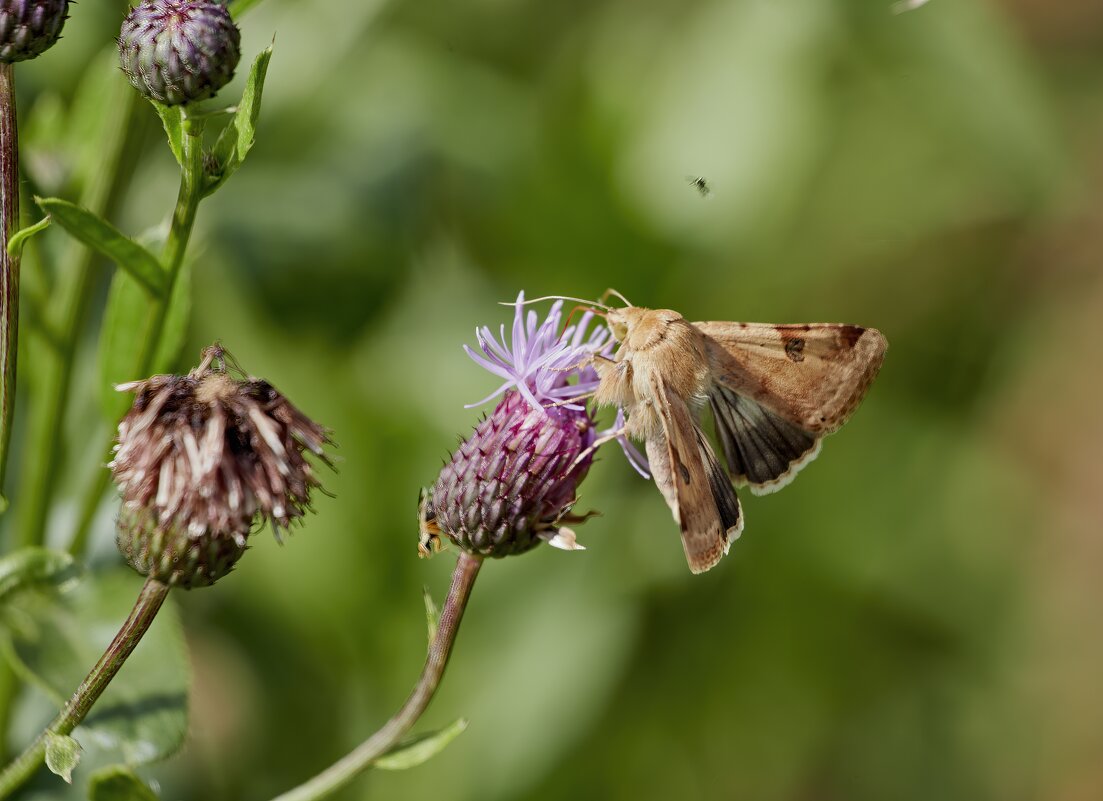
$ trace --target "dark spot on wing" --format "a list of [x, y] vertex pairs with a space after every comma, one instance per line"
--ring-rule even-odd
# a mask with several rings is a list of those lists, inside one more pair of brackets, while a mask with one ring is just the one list
[[853, 348], [866, 330], [858, 326], [851, 326], [847, 325], [839, 327], [839, 335], [842, 342], [847, 348]]
[[677, 466], [680, 474], [684, 483], [688, 485], [691, 481], [690, 477], [690, 473], [685, 465], [679, 462]]
[[805, 347], [805, 339], [798, 337], [789, 339], [785, 342], [784, 349], [787, 356], [792, 362], [800, 362], [804, 360], [803, 351]]

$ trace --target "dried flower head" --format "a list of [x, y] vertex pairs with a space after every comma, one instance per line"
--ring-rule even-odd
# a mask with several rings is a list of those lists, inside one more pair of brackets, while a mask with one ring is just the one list
[[0, 62], [11, 63], [35, 58], [57, 43], [68, 14], [68, 0], [0, 0]]
[[133, 86], [146, 97], [168, 105], [177, 105], [209, 98], [231, 80], [240, 58], [240, 33], [223, 4], [209, 0], [145, 0], [127, 13], [117, 41], [121, 67]]
[[594, 315], [588, 312], [560, 334], [562, 303], [557, 302], [542, 323], [535, 312], [525, 309], [523, 292], [518, 299], [510, 341], [503, 325], [498, 338], [485, 326], [475, 332], [481, 353], [465, 346], [467, 354], [484, 368], [504, 379], [504, 383], [482, 403], [504, 393], [496, 408], [459, 447], [444, 468], [421, 510], [421, 551], [428, 554], [440, 533], [469, 553], [497, 557], [525, 552], [543, 541], [570, 550], [581, 548], [564, 524], [585, 519], [571, 515], [578, 485], [590, 468], [596, 436], [594, 420], [583, 405], [571, 400], [596, 388], [597, 377], [592, 368], [582, 366], [592, 354], [609, 350], [613, 341], [604, 326], [587, 332]]
[[201, 364], [187, 376], [163, 375], [118, 386], [118, 390], [135, 392], [134, 404], [119, 426], [114, 460], [109, 464], [123, 499], [117, 527], [117, 544], [131, 565], [142, 573], [182, 587], [205, 586], [227, 573], [241, 556], [255, 524], [271, 523], [277, 537], [310, 508], [311, 491], [320, 484], [304, 453], [308, 450], [328, 465], [323, 447], [330, 442], [325, 429], [305, 416], [268, 382], [250, 377], [233, 378], [226, 365], [234, 363], [219, 345], [206, 349]]

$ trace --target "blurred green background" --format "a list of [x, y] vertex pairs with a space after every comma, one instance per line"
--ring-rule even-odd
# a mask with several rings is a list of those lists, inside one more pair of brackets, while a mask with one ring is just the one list
[[[460, 351], [476, 325], [501, 323], [517, 291], [593, 296], [613, 285], [639, 305], [675, 307], [692, 319], [855, 322], [880, 328], [891, 342], [884, 370], [860, 412], [788, 490], [765, 498], [744, 497], [747, 531], [718, 569], [692, 577], [661, 496], [608, 450], [583, 487], [582, 505], [603, 513], [579, 529], [583, 554], [542, 549], [483, 570], [443, 689], [421, 728], [468, 716], [470, 729], [432, 762], [406, 773], [369, 773], [340, 799], [733, 799], [750, 801], [1021, 800], [1082, 801], [1103, 798], [1103, 627], [1103, 494], [1100, 345], [1103, 328], [1103, 6], [1093, 0], [939, 0], [898, 15], [887, 0], [740, 0], [637, 2], [265, 0], [243, 17], [244, 63], [276, 37], [257, 145], [235, 180], [202, 207], [192, 253], [194, 315], [182, 369], [214, 338], [336, 433], [340, 462], [314, 517], [281, 548], [267, 534], [218, 588], [175, 597], [185, 616], [195, 684], [187, 746], [170, 761], [145, 768], [167, 799], [264, 799], [309, 777], [371, 733], [404, 699], [424, 656], [423, 584], [442, 598], [454, 556], [416, 559], [416, 496], [479, 413], [462, 407], [496, 385]], [[53, 95], [69, 99], [81, 74], [117, 32], [122, 4], [76, 4], [59, 47], [19, 71], [22, 110]], [[127, 155], [136, 172], [112, 219], [132, 233], [163, 223], [176, 196], [175, 165], [149, 108], [143, 140]], [[76, 492], [96, 464], [95, 315], [89, 321], [66, 431], [66, 486]], [[94, 529], [96, 560], [115, 563], [111, 503]], [[72, 497], [50, 519], [55, 537], [73, 523]], [[686, 179], [696, 175], [713, 187], [706, 199]]]

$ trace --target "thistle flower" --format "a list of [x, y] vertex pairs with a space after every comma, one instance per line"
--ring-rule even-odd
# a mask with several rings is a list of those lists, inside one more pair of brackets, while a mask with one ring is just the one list
[[58, 41], [65, 21], [68, 17], [68, 0], [0, 0], [0, 62], [11, 63], [34, 58], [46, 51]]
[[325, 429], [305, 416], [265, 380], [232, 377], [227, 369], [228, 355], [217, 345], [205, 350], [201, 365], [186, 376], [162, 375], [118, 386], [118, 390], [135, 392], [135, 402], [119, 426], [114, 460], [109, 464], [122, 496], [116, 539], [119, 549], [136, 571], [184, 588], [209, 585], [229, 571], [244, 552], [255, 523], [270, 522], [277, 537], [309, 509], [311, 491], [320, 484], [303, 451], [309, 451], [328, 465], [323, 446], [330, 442]]
[[117, 40], [121, 67], [133, 86], [146, 97], [168, 105], [178, 105], [210, 98], [232, 78], [240, 57], [240, 33], [224, 5], [210, 0], [146, 0], [127, 13]]
[[570, 400], [593, 391], [598, 381], [594, 370], [580, 365], [594, 353], [607, 351], [613, 343], [604, 326], [587, 333], [594, 314], [586, 312], [576, 324], [559, 333], [563, 304], [556, 301], [543, 323], [532, 310], [526, 312], [523, 293], [518, 297], [510, 342], [503, 325], [498, 338], [485, 326], [475, 332], [481, 353], [465, 345], [465, 351], [477, 363], [505, 380], [503, 384], [480, 404], [504, 394], [496, 408], [457, 449], [422, 506], [422, 553], [427, 552], [434, 537], [442, 533], [460, 548], [477, 555], [499, 557], [525, 552], [543, 541], [568, 550], [581, 548], [565, 524], [585, 519], [571, 514], [578, 486], [590, 468], [596, 436], [594, 420], [583, 405]]

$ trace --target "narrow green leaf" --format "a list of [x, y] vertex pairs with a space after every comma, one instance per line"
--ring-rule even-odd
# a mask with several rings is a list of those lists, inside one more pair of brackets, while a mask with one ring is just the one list
[[124, 765], [112, 765], [97, 771], [90, 777], [88, 791], [89, 801], [158, 801], [158, 796], [149, 786]]
[[73, 578], [75, 571], [72, 556], [66, 552], [36, 546], [20, 549], [0, 559], [0, 602], [15, 591], [32, 584], [47, 581], [63, 581]]
[[79, 743], [71, 737], [51, 732], [47, 732], [45, 736], [46, 741], [45, 762], [49, 770], [60, 777], [67, 783], [72, 784], [72, 772], [80, 761], [81, 747]]
[[[101, 656], [138, 597], [143, 579], [127, 568], [86, 575], [63, 590], [39, 589], [17, 593], [4, 604], [12, 613], [5, 616], [7, 656], [20, 675], [38, 687], [60, 708]], [[114, 760], [138, 765], [166, 757], [178, 750], [186, 733], [187, 698], [190, 675], [179, 612], [170, 601], [161, 608], [152, 626], [75, 733], [89, 748], [109, 753]]]
[[153, 296], [159, 296], [164, 292], [166, 284], [164, 272], [156, 257], [136, 242], [123, 234], [111, 224], [89, 211], [67, 201], [56, 198], [36, 198], [36, 202], [53, 220], [79, 241], [95, 250], [132, 276]]
[[24, 242], [34, 235], [44, 230], [49, 226], [51, 221], [49, 217], [45, 217], [38, 222], [23, 228], [13, 234], [8, 243], [7, 249], [9, 257], [13, 259], [18, 259], [21, 255]]
[[151, 99], [151, 103], [157, 112], [162, 122], [170, 148], [179, 165], [183, 167], [184, 162], [183, 147], [183, 111], [181, 106], [168, 106]]
[[233, 117], [219, 135], [211, 155], [215, 166], [213, 174], [208, 174], [204, 194], [209, 195], [215, 191], [239, 168], [255, 141], [256, 126], [260, 113], [264, 81], [273, 50], [271, 45], [257, 56], [251, 68], [241, 100]]
[[132, 398], [115, 390], [114, 385], [147, 377], [140, 374], [144, 351], [153, 333], [154, 323], [154, 305], [145, 290], [127, 273], [117, 272], [112, 278], [100, 333], [99, 348], [100, 396], [101, 406], [108, 422], [113, 426], [119, 420], [131, 403]]
[[435, 639], [439, 624], [440, 611], [433, 598], [428, 587], [424, 585], [423, 590], [423, 598], [425, 607], [428, 636], [428, 642], [431, 647]]
[[389, 770], [403, 770], [420, 765], [441, 751], [454, 739], [465, 730], [468, 724], [466, 720], [461, 718], [445, 728], [436, 732], [415, 737], [400, 744], [374, 761], [373, 765], [378, 768]]

